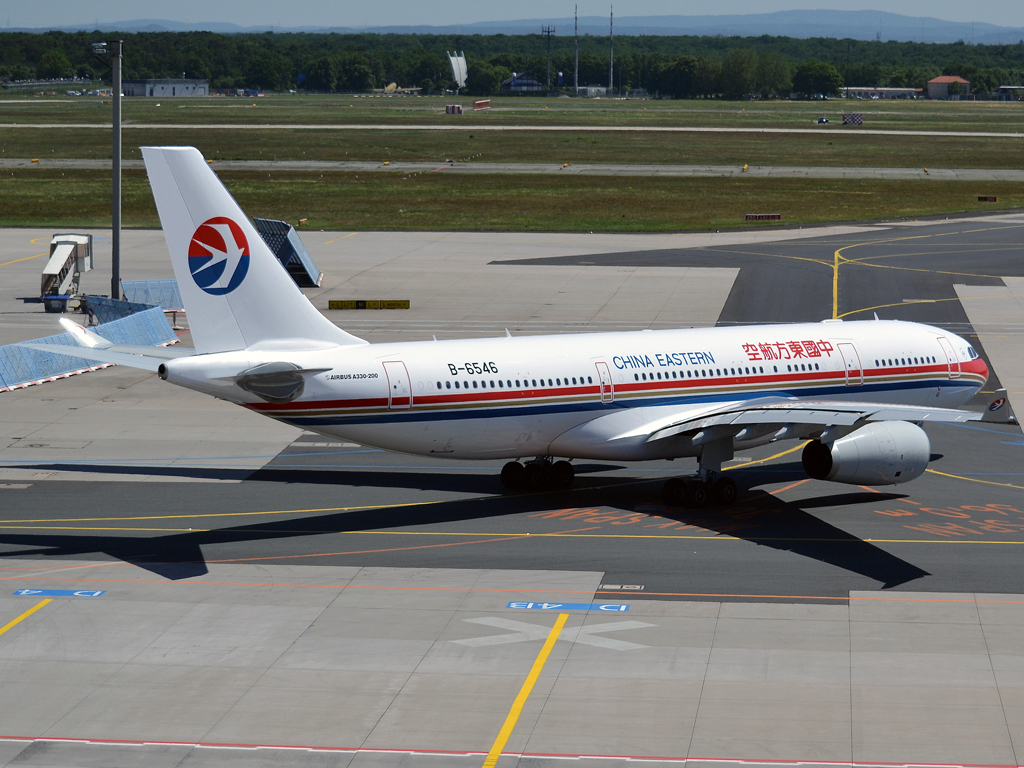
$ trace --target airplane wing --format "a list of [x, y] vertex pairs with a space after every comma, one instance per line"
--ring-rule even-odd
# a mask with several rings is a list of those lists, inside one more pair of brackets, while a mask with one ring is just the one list
[[[731, 436], [741, 440], [748, 436], [763, 435], [774, 430], [780, 431], [779, 438], [804, 436], [820, 430], [822, 438], [839, 437], [866, 423], [884, 421], [934, 422], [961, 423], [973, 421], [1016, 424], [1016, 419], [1009, 407], [1005, 390], [1000, 390], [985, 413], [964, 410], [859, 402], [799, 400], [749, 404], [733, 404], [722, 409], [696, 417], [684, 416], [674, 422], [654, 424], [644, 442], [651, 442], [686, 433], [692, 433], [696, 442]], [[1008, 409], [1007, 413], [991, 416], [1004, 404]]]

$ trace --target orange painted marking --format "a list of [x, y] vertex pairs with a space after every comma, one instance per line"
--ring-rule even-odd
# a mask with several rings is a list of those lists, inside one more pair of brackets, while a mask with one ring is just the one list
[[792, 489], [797, 487], [805, 483], [809, 482], [810, 478], [809, 478], [793, 483], [783, 488], [773, 491], [769, 492], [769, 495], [776, 495]]

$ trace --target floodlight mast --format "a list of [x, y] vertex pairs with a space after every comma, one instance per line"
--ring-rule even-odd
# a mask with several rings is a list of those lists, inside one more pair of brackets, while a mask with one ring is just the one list
[[120, 299], [120, 250], [122, 207], [121, 169], [122, 147], [121, 118], [122, 62], [123, 40], [110, 43], [110, 52], [112, 60], [112, 83], [113, 87], [112, 100], [113, 107], [112, 128], [112, 235], [111, 244], [112, 248], [111, 299]]
[[578, 4], [576, 4], [574, 10], [574, 92], [573, 96], [578, 96], [579, 91], [578, 74]]
[[614, 88], [613, 71], [614, 49], [614, 18], [613, 5], [611, 6], [610, 25], [610, 46], [609, 69], [609, 87], [608, 85], [609, 94]]
[[550, 91], [551, 85], [551, 37], [556, 31], [555, 27], [549, 26], [542, 26], [542, 32], [547, 38], [547, 87]]

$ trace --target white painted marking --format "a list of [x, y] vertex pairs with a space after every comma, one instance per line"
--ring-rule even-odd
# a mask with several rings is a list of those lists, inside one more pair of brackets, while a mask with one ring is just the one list
[[[483, 647], [547, 639], [551, 627], [544, 625], [539, 625], [497, 617], [485, 617], [463, 620], [468, 623], [478, 624], [512, 631], [508, 634], [494, 635], [451, 641], [456, 643], [472, 647]], [[623, 651], [641, 649], [649, 646], [610, 638], [594, 636], [602, 633], [651, 627], [657, 625], [636, 621], [624, 621], [604, 623], [564, 629], [560, 635], [559, 640], [613, 650]]]

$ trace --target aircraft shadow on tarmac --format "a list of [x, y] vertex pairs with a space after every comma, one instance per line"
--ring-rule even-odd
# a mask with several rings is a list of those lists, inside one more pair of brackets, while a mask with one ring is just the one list
[[[206, 575], [208, 569], [203, 547], [251, 541], [281, 540], [344, 532], [384, 530], [480, 520], [548, 511], [559, 506], [608, 506], [629, 510], [657, 493], [662, 479], [638, 483], [634, 477], [581, 477], [572, 493], [495, 496], [497, 478], [471, 473], [429, 473], [265, 469], [261, 474], [285, 482], [316, 482], [320, 476], [334, 476], [331, 484], [368, 485], [384, 488], [405, 487], [478, 492], [486, 497], [449, 501], [425, 506], [366, 509], [304, 516], [257, 524], [153, 536], [0, 533], [0, 544], [10, 548], [0, 558], [49, 557], [77, 558], [99, 554], [144, 568], [171, 581]], [[758, 489], [758, 485], [780, 482], [780, 478], [803, 479], [799, 464], [784, 464], [765, 469], [739, 469], [734, 476], [747, 491], [736, 506], [727, 510], [711, 507], [702, 509], [666, 508], [659, 516], [766, 547], [802, 556], [875, 580], [888, 589], [931, 574], [809, 513], [806, 508], [839, 507], [898, 498], [898, 495], [855, 491], [788, 503]], [[585, 465], [580, 469], [598, 471], [614, 468], [606, 465]], [[253, 558], [241, 557], [230, 561], [240, 563]], [[111, 471], [108, 465], [95, 471]], [[154, 468], [138, 468], [151, 474]]]
[[[856, 491], [805, 499], [795, 503], [786, 502], [758, 488], [757, 472], [740, 471], [735, 476], [741, 487], [752, 487], [733, 508], [723, 510], [714, 508], [702, 509], [668, 508], [661, 516], [764, 546], [810, 558], [881, 582], [883, 589], [889, 589], [932, 574], [809, 513], [807, 509], [826, 507], [833, 508], [885, 501], [901, 498], [903, 494]], [[778, 474], [790, 467], [794, 479], [805, 477], [797, 465], [773, 465], [772, 481], [778, 482]]]
[[[429, 491], [492, 494], [500, 492], [501, 488], [498, 471], [486, 472], [437, 471], [428, 467], [421, 471], [378, 469], [338, 469], [325, 464], [322, 468], [296, 468], [285, 465], [269, 466], [259, 469], [174, 466], [132, 466], [101, 464], [83, 464], [40, 463], [18, 466], [22, 469], [38, 471], [117, 475], [182, 479], [264, 482], [291, 484], [383, 488], [404, 488]], [[624, 466], [611, 464], [574, 464], [577, 477], [595, 473], [622, 470]]]

